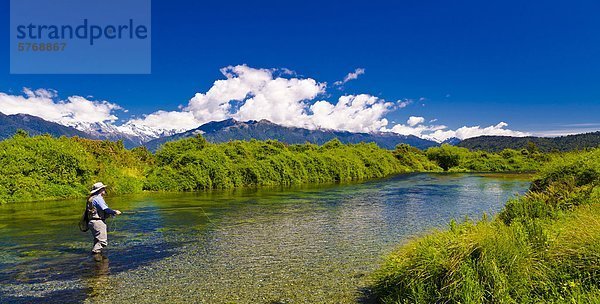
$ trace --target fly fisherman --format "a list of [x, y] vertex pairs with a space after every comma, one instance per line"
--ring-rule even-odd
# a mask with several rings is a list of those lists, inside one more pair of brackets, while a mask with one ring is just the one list
[[94, 184], [87, 201], [86, 212], [86, 216], [88, 220], [87, 226], [92, 232], [94, 239], [94, 244], [92, 250], [92, 254], [100, 254], [103, 248], [107, 246], [107, 226], [105, 222], [106, 218], [115, 215], [121, 214], [120, 210], [113, 210], [109, 208], [103, 198], [106, 192], [106, 186], [101, 182], [99, 182]]

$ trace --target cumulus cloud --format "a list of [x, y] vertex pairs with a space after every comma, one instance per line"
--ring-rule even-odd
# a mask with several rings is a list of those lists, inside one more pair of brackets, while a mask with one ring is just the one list
[[359, 76], [365, 73], [365, 69], [363, 68], [358, 68], [353, 72], [351, 72], [346, 75], [343, 80], [338, 81], [334, 82], [334, 85], [339, 86], [340, 86], [352, 80], [354, 80], [358, 79]]
[[254, 120], [267, 119], [277, 123], [288, 125], [301, 125], [306, 124], [307, 116], [307, 101], [312, 100], [325, 91], [326, 85], [310, 78], [284, 78], [275, 75], [273, 69], [257, 69], [242, 65], [225, 67], [221, 71], [227, 79], [215, 81], [212, 87], [205, 93], [196, 93], [183, 110], [192, 113], [198, 122], [202, 123], [229, 118], [234, 118], [240, 120]]
[[123, 109], [119, 105], [106, 101], [92, 100], [79, 96], [71, 96], [64, 100], [56, 100], [57, 92], [52, 90], [39, 89], [34, 91], [28, 88], [23, 88], [23, 95], [11, 95], [4, 93], [0, 93], [0, 112], [8, 115], [15, 114], [27, 114], [40, 117], [46, 120], [59, 123], [65, 125], [73, 126], [82, 123], [88, 123], [113, 122], [119, 119], [114, 115], [114, 111]]
[[[340, 96], [336, 103], [316, 99], [325, 93], [327, 85], [310, 78], [293, 77], [289, 70], [251, 68], [245, 65], [224, 67], [221, 71], [225, 79], [217, 80], [207, 92], [196, 94], [182, 110], [186, 117], [186, 123], [200, 125], [207, 122], [232, 118], [242, 121], [266, 119], [277, 124], [315, 129], [320, 128], [361, 132], [377, 131], [389, 123], [383, 116], [395, 108], [405, 107], [410, 101], [389, 102], [369, 94], [350, 95]], [[140, 119], [131, 122], [135, 124], [152, 125], [145, 120], [168, 122], [173, 112], [157, 112]], [[346, 76], [352, 78], [364, 73], [364, 69], [357, 69], [356, 76]]]
[[407, 124], [412, 127], [413, 127], [424, 122], [426, 120], [422, 117], [410, 116], [408, 120], [407, 119]]
[[384, 116], [394, 108], [394, 103], [383, 100], [367, 94], [361, 94], [359, 95], [348, 95], [340, 97], [337, 103], [334, 105], [326, 101], [318, 101], [309, 108], [313, 114], [308, 117], [311, 127], [359, 132], [371, 132], [376, 131], [388, 125], [388, 121]]

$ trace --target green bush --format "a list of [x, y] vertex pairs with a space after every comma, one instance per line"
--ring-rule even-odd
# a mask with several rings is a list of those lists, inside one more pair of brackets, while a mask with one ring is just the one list
[[44, 200], [85, 196], [89, 190], [90, 185], [99, 180], [110, 186], [108, 190], [117, 194], [138, 192], [142, 190], [144, 174], [147, 164], [140, 159], [139, 149], [135, 153], [124, 148], [121, 142], [99, 141], [76, 138], [54, 138], [48, 135], [30, 137], [21, 132], [10, 138], [0, 142], [0, 201], [5, 202]]
[[219, 144], [206, 143], [199, 137], [169, 143], [158, 150], [155, 156], [157, 164], [149, 170], [144, 188], [148, 190], [173, 191], [191, 191], [205, 189], [223, 189], [244, 186], [289, 185], [308, 183], [341, 182], [381, 177], [396, 173], [408, 171], [394, 156], [391, 151], [380, 148], [373, 144], [344, 145], [336, 139], [320, 146], [309, 144], [289, 146], [277, 141], [235, 141]]
[[469, 149], [452, 146], [447, 144], [444, 144], [439, 147], [433, 147], [428, 149], [426, 153], [427, 157], [431, 160], [436, 162], [444, 171], [448, 171], [450, 168], [459, 166], [462, 157], [470, 152], [467, 150]]

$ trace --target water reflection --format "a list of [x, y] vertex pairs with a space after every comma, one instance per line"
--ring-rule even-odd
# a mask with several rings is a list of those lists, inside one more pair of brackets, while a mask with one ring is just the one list
[[103, 256], [98, 254], [92, 256], [93, 261], [92, 265], [92, 269], [91, 273], [94, 274], [87, 280], [88, 292], [89, 298], [93, 298], [101, 296], [107, 292], [107, 287], [110, 287], [109, 280], [110, 269], [109, 266], [109, 259], [107, 256]]

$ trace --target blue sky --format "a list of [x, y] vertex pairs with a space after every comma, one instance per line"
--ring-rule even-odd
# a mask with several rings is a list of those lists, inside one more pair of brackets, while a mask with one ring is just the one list
[[[186, 106], [195, 93], [206, 93], [216, 80], [225, 78], [219, 69], [243, 64], [256, 69], [289, 69], [298, 73], [287, 78], [313, 79], [328, 86], [313, 102], [324, 99], [335, 105], [341, 95], [367, 94], [389, 101], [413, 100], [410, 105], [385, 112], [390, 128], [396, 123], [407, 125], [409, 116], [424, 117], [426, 123], [443, 125], [452, 130], [465, 126], [491, 126], [506, 121], [510, 130], [549, 135], [600, 129], [600, 20], [597, 16], [600, 6], [598, 1], [415, 1], [342, 1], [336, 2], [304, 1], [291, 4], [284, 1], [231, 1], [209, 4], [198, 1], [152, 1], [152, 73], [148, 75], [9, 75], [8, 24], [3, 22], [0, 39], [7, 42], [0, 52], [0, 92], [10, 95], [20, 95], [23, 88], [57, 90], [59, 99], [75, 95], [109, 101], [129, 111], [114, 111], [121, 121], [160, 110], [179, 111], [178, 105]], [[333, 85], [358, 68], [364, 69], [365, 73], [339, 87]], [[0, 19], [8, 20], [9, 4], [4, 0], [0, 9]]]

